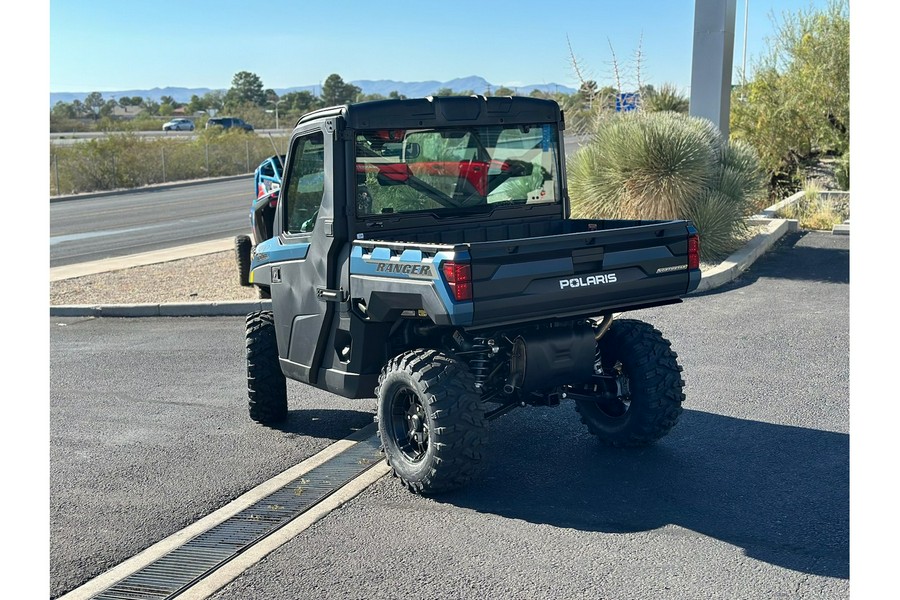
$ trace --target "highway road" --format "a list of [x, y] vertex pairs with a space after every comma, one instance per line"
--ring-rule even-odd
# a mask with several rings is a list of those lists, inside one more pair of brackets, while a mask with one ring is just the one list
[[[517, 410], [491, 423], [488, 471], [466, 489], [434, 499], [413, 496], [388, 476], [251, 567], [213, 596], [213, 600], [294, 600], [298, 598], [573, 599], [693, 600], [697, 598], [843, 600], [849, 596], [849, 237], [820, 233], [790, 233], [736, 282], [676, 305], [629, 313], [658, 327], [672, 342], [684, 370], [687, 398], [682, 419], [669, 436], [648, 449], [618, 450], [602, 447], [581, 425], [571, 405]], [[256, 425], [247, 417], [243, 329], [241, 318], [50, 318], [50, 598], [56, 598], [223, 505], [240, 494], [373, 420], [374, 400], [349, 401], [289, 381], [289, 420], [276, 430]], [[47, 593], [43, 581], [33, 595]]]
[[54, 267], [144, 252], [229, 237], [249, 231], [249, 208], [253, 193], [253, 181], [250, 175], [242, 179], [204, 183], [196, 185], [54, 202], [50, 204], [50, 266]]

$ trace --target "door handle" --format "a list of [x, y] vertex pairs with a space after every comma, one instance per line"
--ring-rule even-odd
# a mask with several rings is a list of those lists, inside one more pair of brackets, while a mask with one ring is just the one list
[[346, 296], [344, 290], [341, 289], [335, 290], [324, 288], [316, 288], [317, 299], [326, 302], [342, 302], [346, 301]]

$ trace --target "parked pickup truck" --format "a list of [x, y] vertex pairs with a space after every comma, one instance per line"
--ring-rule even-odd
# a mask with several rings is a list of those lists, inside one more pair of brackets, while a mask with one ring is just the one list
[[698, 235], [689, 221], [572, 219], [566, 184], [562, 113], [555, 102], [532, 98], [471, 96], [377, 101], [317, 110], [300, 118], [292, 134], [271, 237], [253, 250], [250, 281], [271, 291], [271, 309], [247, 316], [246, 342], [250, 418], [264, 424], [278, 423], [287, 413], [286, 377], [350, 398], [376, 397], [378, 427], [385, 455], [396, 476], [414, 493], [438, 493], [465, 485], [481, 470], [488, 421], [520, 406], [572, 403], [590, 432], [614, 447], [648, 444], [665, 435], [676, 424], [684, 398], [681, 368], [669, 342], [651, 324], [613, 316], [619, 312], [677, 303], [700, 282]]

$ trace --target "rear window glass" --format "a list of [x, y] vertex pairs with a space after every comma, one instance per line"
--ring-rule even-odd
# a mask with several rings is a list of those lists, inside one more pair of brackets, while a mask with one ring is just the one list
[[558, 139], [556, 126], [536, 125], [462, 127], [458, 128], [360, 131], [356, 137], [357, 217], [395, 213], [456, 211], [508, 205], [558, 202], [560, 197], [557, 165]]

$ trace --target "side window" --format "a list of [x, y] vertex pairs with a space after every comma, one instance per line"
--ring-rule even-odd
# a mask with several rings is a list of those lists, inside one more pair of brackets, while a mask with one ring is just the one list
[[305, 233], [313, 230], [324, 192], [324, 159], [325, 149], [323, 132], [317, 132], [297, 138], [291, 156], [291, 164], [287, 165], [289, 181], [281, 191], [285, 202], [286, 228], [287, 233]]

